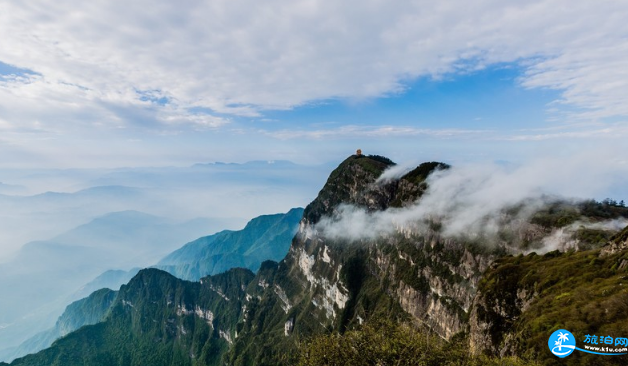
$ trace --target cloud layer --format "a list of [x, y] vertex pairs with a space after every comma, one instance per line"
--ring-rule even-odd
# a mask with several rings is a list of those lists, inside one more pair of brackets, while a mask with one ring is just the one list
[[188, 124], [196, 128], [215, 128], [229, 123], [228, 115], [256, 115], [266, 109], [284, 109], [328, 98], [372, 98], [403, 92], [407, 81], [425, 76], [438, 78], [447, 73], [462, 73], [494, 64], [519, 61], [526, 71], [520, 81], [524, 87], [561, 89], [563, 103], [581, 110], [578, 115], [593, 119], [628, 115], [628, 74], [628, 38], [628, 5], [615, 1], [558, 1], [540, 0], [515, 3], [491, 0], [469, 3], [421, 1], [387, 2], [371, 0], [338, 2], [305, 0], [289, 1], [190, 1], [182, 4], [164, 1], [88, 1], [63, 0], [54, 2], [41, 1], [7, 1], [0, 3], [0, 62], [33, 72], [15, 77], [5, 77], [0, 80], [0, 128], [78, 128], [76, 124], [119, 127], [134, 123], [163, 126]]

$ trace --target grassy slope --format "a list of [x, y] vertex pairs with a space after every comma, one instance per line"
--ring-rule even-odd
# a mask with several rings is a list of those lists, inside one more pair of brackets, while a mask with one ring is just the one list
[[[613, 337], [628, 337], [628, 250], [604, 257], [600, 257], [600, 249], [591, 251], [559, 253], [551, 252], [544, 255], [510, 256], [498, 260], [486, 274], [480, 285], [480, 291], [489, 304], [500, 304], [511, 317], [505, 317], [495, 313], [493, 309], [483, 309], [482, 316], [494, 322], [494, 340], [500, 340], [506, 331], [513, 332], [516, 342], [515, 350], [519, 355], [540, 360], [545, 364], [587, 365], [592, 364], [626, 364], [625, 356], [600, 356], [577, 352], [562, 360], [555, 357], [550, 353], [547, 344], [549, 335], [557, 329], [566, 329], [573, 333], [576, 338], [579, 347], [583, 347], [585, 335], [609, 335]], [[521, 313], [516, 309], [516, 292], [524, 289], [534, 295], [528, 309]]]

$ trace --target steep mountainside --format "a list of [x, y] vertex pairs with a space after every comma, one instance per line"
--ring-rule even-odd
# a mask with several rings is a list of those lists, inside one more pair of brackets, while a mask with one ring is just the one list
[[586, 335], [609, 335], [613, 337], [624, 337], [628, 332], [628, 235], [628, 226], [606, 246], [596, 250], [560, 253], [556, 251], [540, 256], [535, 254], [503, 257], [492, 264], [481, 281], [470, 317], [470, 341], [471, 351], [476, 354], [523, 355], [553, 365], [624, 365], [627, 359], [620, 357], [603, 357], [578, 351], [564, 359], [558, 359], [547, 351], [548, 334], [556, 330], [557, 324], [573, 333], [581, 347]]
[[[204, 275], [216, 274], [237, 267], [244, 267], [256, 271], [263, 260], [271, 259], [278, 260], [284, 257], [288, 250], [291, 241], [298, 228], [298, 224], [303, 212], [303, 208], [295, 208], [284, 214], [265, 215], [252, 219], [243, 230], [235, 231], [225, 231], [193, 241], [164, 258], [156, 267], [167, 271], [180, 278], [198, 280]], [[54, 340], [86, 324], [93, 324], [101, 319], [84, 323], [85, 315], [77, 312], [69, 312], [75, 316], [76, 327], [65, 327], [63, 331], [59, 331], [59, 324], [67, 324], [72, 318], [65, 313], [57, 322], [56, 326], [25, 341], [17, 347], [3, 352], [0, 359], [11, 360], [43, 349], [51, 345]], [[73, 297], [79, 299], [87, 296], [94, 291], [102, 288], [117, 289], [137, 274], [140, 269], [135, 269], [128, 271], [111, 270], [105, 272], [79, 290]], [[77, 234], [80, 230], [76, 230], [65, 235], [66, 239], [74, 236], [83, 237]], [[107, 237], [120, 234], [110, 232]], [[102, 224], [96, 228], [106, 228]], [[128, 223], [121, 227], [127, 227]]]
[[[340, 332], [359, 326], [366, 320], [379, 316], [416, 323], [445, 339], [463, 340], [469, 329], [469, 314], [477, 314], [478, 297], [487, 291], [482, 275], [495, 260], [522, 250], [541, 247], [547, 237], [560, 237], [563, 244], [569, 242], [572, 247], [594, 247], [604, 240], [609, 230], [592, 231], [584, 226], [571, 230], [571, 225], [608, 216], [605, 207], [590, 203], [586, 206], [555, 202], [523, 220], [520, 206], [499, 213], [500, 231], [493, 237], [474, 235], [445, 236], [439, 217], [428, 217], [412, 224], [396, 225], [376, 236], [352, 240], [347, 238], [326, 236], [319, 225], [324, 218], [327, 225], [333, 225], [343, 213], [342, 204], [372, 213], [410, 206], [428, 191], [426, 178], [436, 170], [449, 168], [443, 163], [425, 163], [398, 179], [378, 181], [378, 176], [394, 163], [380, 156], [351, 156], [333, 171], [317, 198], [306, 208], [288, 253], [280, 262], [264, 261], [256, 275], [244, 269], [231, 270], [220, 275], [204, 277], [199, 284], [183, 281], [157, 270], [141, 271], [128, 285], [123, 287], [110, 313], [103, 323], [83, 328], [56, 342], [51, 348], [16, 361], [11, 365], [215, 365], [294, 365], [298, 343], [307, 342], [311, 336], [336, 330]], [[510, 296], [512, 288], [500, 288], [495, 296]], [[481, 325], [477, 339], [481, 339], [490, 326]]]
[[[253, 301], [239, 336], [228, 357], [229, 362], [235, 365], [282, 363], [284, 355], [293, 351], [297, 342], [314, 334], [334, 329], [341, 331], [375, 315], [383, 315], [395, 318], [407, 317], [427, 325], [446, 338], [464, 329], [466, 322], [466, 310], [470, 306], [480, 274], [490, 264], [491, 254], [484, 253], [474, 246], [459, 245], [453, 240], [441, 238], [435, 227], [419, 234], [404, 230], [372, 240], [352, 242], [328, 239], [317, 232], [316, 224], [322, 217], [335, 215], [339, 204], [352, 204], [372, 212], [409, 204], [419, 198], [426, 190], [425, 177], [436, 169], [447, 169], [446, 165], [435, 163], [425, 163], [398, 180], [376, 183], [378, 176], [393, 163], [386, 158], [353, 156], [344, 161], [331, 175], [318, 197], [307, 207], [298, 233], [286, 258], [277, 265], [269, 265], [260, 272], [251, 291], [261, 292], [259, 301]], [[264, 332], [258, 331], [262, 321]]]
[[204, 276], [217, 274], [232, 268], [241, 267], [256, 271], [263, 260], [279, 260], [284, 257], [288, 250], [292, 239], [297, 231], [299, 222], [303, 213], [303, 208], [295, 208], [284, 214], [265, 215], [252, 219], [243, 230], [235, 231], [224, 231], [192, 241], [164, 258], [155, 267], [166, 271], [177, 277], [188, 280], [197, 281]]
[[67, 306], [64, 312], [57, 321], [54, 327], [38, 334], [24, 342], [4, 357], [11, 360], [49, 347], [55, 340], [68, 334], [76, 330], [85, 325], [95, 324], [101, 321], [104, 317], [116, 298], [117, 292], [112, 290], [103, 288], [103, 289], [93, 292], [89, 297], [79, 300]]
[[179, 222], [135, 211], [112, 212], [48, 240], [25, 244], [11, 261], [0, 264], [0, 304], [0, 325], [0, 349], [16, 346], [36, 334], [55, 325], [56, 320], [68, 304], [78, 299], [72, 295], [89, 280], [112, 268], [128, 268], [151, 265], [182, 243], [207, 234], [212, 222], [205, 220], [194, 220], [186, 222]]
[[220, 357], [228, 348], [236, 336], [234, 329], [245, 308], [246, 286], [254, 276], [249, 270], [236, 269], [214, 276], [206, 278], [201, 282], [191, 282], [180, 280], [165, 272], [155, 269], [143, 270], [126, 285], [122, 286], [105, 322], [83, 327], [56, 342], [53, 346], [39, 353], [15, 360], [11, 365], [39, 365], [60, 366], [83, 365], [154, 365], [219, 365]]

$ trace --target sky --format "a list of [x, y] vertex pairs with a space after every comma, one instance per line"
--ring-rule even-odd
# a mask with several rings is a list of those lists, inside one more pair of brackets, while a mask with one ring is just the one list
[[553, 0], [508, 1], [496, 0], [462, 1], [404, 1], [228, 0], [144, 1], [95, 0], [23, 1], [6, 0], [0, 3], [0, 168], [54, 168], [187, 165], [212, 161], [289, 160], [306, 165], [340, 161], [360, 147], [365, 153], [385, 155], [396, 161], [440, 160], [450, 162], [500, 161], [519, 162], [551, 155], [568, 157], [581, 151], [602, 151], [624, 165], [628, 133], [628, 8], [626, 1]]

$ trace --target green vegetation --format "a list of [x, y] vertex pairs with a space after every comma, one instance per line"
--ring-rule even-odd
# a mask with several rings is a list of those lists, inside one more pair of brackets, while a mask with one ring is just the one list
[[[338, 274], [347, 290], [348, 300], [343, 310], [334, 305], [336, 319], [328, 319], [318, 296], [324, 291], [320, 288], [310, 288], [302, 274], [293, 272], [294, 267], [284, 261], [274, 266], [266, 262], [257, 277], [252, 283], [247, 291], [260, 294], [260, 298], [250, 302], [246, 320], [238, 330], [239, 336], [226, 357], [225, 363], [236, 366], [257, 365], [294, 365], [297, 361], [297, 344], [320, 334], [325, 334], [335, 331], [343, 332], [359, 323], [358, 317], [365, 318], [376, 316], [398, 319], [405, 315], [400, 307], [385, 291], [386, 286], [377, 278], [369, 273], [370, 255], [361, 244], [343, 243], [334, 243], [333, 252], [334, 258], [342, 267]], [[320, 261], [313, 268], [319, 278], [329, 278], [335, 275], [335, 269]], [[285, 312], [282, 303], [273, 292], [279, 287], [284, 290], [292, 302], [292, 308]], [[293, 320], [294, 328], [289, 336], [285, 335], [284, 323], [289, 319]], [[259, 292], [258, 279], [263, 279], [268, 283], [268, 291]]]
[[12, 359], [22, 357], [28, 354], [37, 352], [48, 347], [57, 339], [86, 325], [95, 324], [103, 320], [117, 296], [117, 291], [104, 288], [94, 292], [89, 296], [74, 302], [67, 306], [64, 312], [58, 319], [55, 326], [30, 338], [24, 342], [10, 355]]
[[244, 229], [236, 231], [227, 230], [192, 241], [164, 258], [155, 267], [166, 271], [182, 279], [193, 281], [197, 281], [204, 276], [217, 274], [236, 267], [246, 268], [252, 271], [257, 271], [262, 261], [267, 260], [280, 260], [286, 255], [303, 214], [303, 208], [295, 208], [284, 214], [263, 215], [250, 220]]
[[[478, 315], [481, 320], [491, 323], [491, 333], [493, 341], [499, 347], [507, 333], [515, 335], [511, 345], [516, 345], [512, 351], [520, 355], [540, 360], [545, 364], [596, 365], [615, 365], [624, 364], [626, 360], [616, 357], [603, 357], [577, 352], [561, 361], [547, 351], [547, 339], [552, 332], [559, 329], [566, 329], [573, 333], [580, 345], [586, 334], [609, 335], [616, 337], [625, 337], [628, 331], [628, 250], [610, 256], [600, 257], [600, 249], [592, 251], [559, 253], [551, 252], [544, 255], [510, 256], [499, 259], [485, 274], [478, 289], [483, 295], [484, 303], [492, 306], [478, 308]], [[523, 300], [531, 302], [525, 311], [522, 307]], [[517, 295], [527, 293], [527, 299]]]
[[427, 162], [421, 164], [416, 168], [403, 176], [402, 178], [410, 182], [418, 185], [419, 184], [424, 183], [430, 174], [437, 170], [445, 170], [450, 168], [450, 165], [444, 163], [436, 162]]
[[593, 229], [589, 229], [582, 226], [575, 232], [575, 237], [579, 242], [579, 250], [587, 250], [596, 249], [601, 247], [610, 241], [613, 236], [613, 232], [607, 230]]
[[598, 202], [594, 200], [589, 200], [579, 203], [578, 206], [582, 215], [595, 218], [602, 219], [609, 219], [621, 217], [628, 218], [628, 209], [623, 205], [616, 204], [614, 200], [607, 199], [601, 202]]
[[562, 201], [556, 201], [549, 203], [542, 209], [536, 212], [531, 219], [531, 223], [537, 224], [547, 228], [563, 227], [573, 223], [583, 218], [583, 217], [594, 221], [598, 221], [617, 218], [621, 217], [628, 218], [628, 208], [622, 206], [609, 204], [607, 201], [603, 202], [599, 202], [592, 200], [587, 200], [574, 204]]
[[426, 191], [428, 187], [426, 181], [429, 175], [435, 171], [448, 169], [451, 167], [447, 164], [436, 162], [427, 162], [419, 165], [418, 167], [404, 175], [401, 179], [392, 183], [396, 191], [395, 196], [390, 203], [390, 207], [400, 207], [406, 204], [414, 202]]
[[[382, 174], [384, 170], [396, 164], [389, 159], [378, 156], [362, 156], [352, 155], [343, 161], [336, 169], [332, 171], [326, 183], [315, 200], [306, 207], [303, 217], [312, 223], [316, 223], [324, 215], [330, 214], [332, 210], [342, 203], [363, 204], [364, 199], [363, 194], [367, 187], [373, 182]], [[382, 205], [386, 200], [381, 200]]]
[[377, 155], [370, 155], [366, 156], [362, 155], [355, 157], [355, 162], [361, 166], [367, 171], [377, 177], [382, 173], [382, 167], [386, 168], [391, 166], [396, 165], [393, 161], [385, 157]]
[[546, 207], [536, 212], [531, 218], [530, 222], [547, 228], [553, 228], [566, 226], [571, 224], [578, 220], [581, 216], [578, 208], [573, 205], [558, 201], [546, 205]]
[[[253, 273], [243, 269], [235, 269], [223, 274], [203, 279], [203, 283], [182, 281], [162, 271], [150, 269], [140, 271], [128, 285], [122, 286], [116, 300], [104, 322], [84, 327], [58, 340], [49, 348], [39, 353], [15, 360], [11, 365], [28, 366], [174, 366], [221, 365], [221, 358], [228, 348], [228, 343], [221, 331], [233, 338], [235, 326], [241, 315], [245, 288], [253, 278]], [[202, 317], [197, 314], [197, 309], [205, 314], [209, 311], [214, 315]]]
[[358, 329], [349, 331], [341, 335], [337, 333], [327, 334], [316, 337], [301, 345], [298, 366], [421, 366], [445, 366], [449, 365], [486, 366], [508, 365], [515, 366], [532, 366], [537, 364], [533, 362], [511, 357], [499, 359], [484, 356], [476, 357], [471, 357], [468, 352], [465, 340], [457, 338], [447, 342], [425, 331], [420, 331], [411, 326], [388, 320], [377, 320], [367, 323]]
[[619, 243], [628, 242], [628, 226], [621, 231], [621, 232], [616, 234], [615, 236], [611, 238], [611, 241], [615, 243]]

